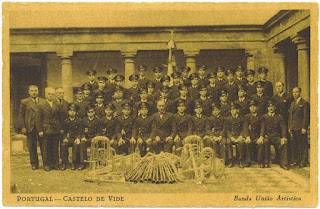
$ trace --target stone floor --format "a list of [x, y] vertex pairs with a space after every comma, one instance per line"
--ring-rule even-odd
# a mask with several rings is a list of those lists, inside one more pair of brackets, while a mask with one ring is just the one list
[[225, 177], [221, 179], [203, 184], [197, 184], [193, 181], [185, 181], [173, 184], [127, 183], [106, 183], [86, 182], [84, 176], [89, 170], [77, 171], [72, 171], [68, 169], [65, 171], [54, 171], [46, 172], [41, 168], [37, 170], [33, 171], [29, 163], [29, 159], [27, 154], [15, 154], [11, 156], [11, 185], [16, 184], [16, 192], [21, 193], [99, 193], [108, 192], [143, 193], [147, 192], [154, 193], [166, 193], [197, 192], [210, 193], [247, 192], [267, 193], [271, 192], [288, 193], [302, 193], [310, 191], [310, 168], [304, 168], [302, 169], [294, 168], [288, 171], [281, 169], [278, 165], [274, 165], [270, 168], [260, 169], [257, 164], [249, 168], [241, 169], [237, 166], [225, 169]]

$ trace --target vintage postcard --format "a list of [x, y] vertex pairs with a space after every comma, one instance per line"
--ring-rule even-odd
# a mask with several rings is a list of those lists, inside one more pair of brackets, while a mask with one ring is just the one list
[[314, 207], [318, 205], [318, 22], [318, 3], [44, 3], [7, 3], [2, 4], [3, 34], [3, 149], [3, 204], [10, 206], [50, 206], [213, 207]]

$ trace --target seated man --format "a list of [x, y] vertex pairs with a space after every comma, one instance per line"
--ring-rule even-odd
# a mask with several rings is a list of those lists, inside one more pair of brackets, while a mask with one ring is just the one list
[[[207, 134], [206, 131], [207, 116], [203, 115], [202, 112], [203, 109], [202, 106], [203, 105], [201, 101], [196, 101], [194, 107], [195, 116], [194, 114], [192, 117], [192, 122], [193, 126], [192, 131], [192, 135], [197, 135], [202, 138], [204, 142], [210, 138]], [[205, 143], [204, 145], [206, 145]]]

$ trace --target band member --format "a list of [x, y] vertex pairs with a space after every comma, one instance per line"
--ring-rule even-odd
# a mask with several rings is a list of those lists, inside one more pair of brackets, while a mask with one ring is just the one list
[[92, 91], [92, 86], [89, 84], [86, 83], [82, 85], [81, 88], [83, 92], [83, 99], [88, 102], [90, 103], [94, 102], [94, 94], [90, 91]]
[[288, 119], [288, 111], [291, 103], [294, 99], [290, 96], [284, 91], [284, 84], [281, 82], [277, 82], [275, 86], [276, 86], [277, 95], [276, 93], [272, 98], [276, 103], [276, 113], [277, 113], [283, 116], [284, 120], [286, 123], [287, 125]]
[[63, 127], [63, 135], [62, 137], [63, 139], [61, 147], [61, 156], [62, 164], [60, 170], [65, 170], [66, 166], [69, 162], [68, 158], [69, 154], [69, 152], [68, 148], [72, 146], [72, 165], [71, 169], [75, 171], [76, 167], [80, 160], [80, 151], [79, 146], [81, 137], [82, 125], [82, 121], [77, 115], [77, 111], [78, 113], [79, 109], [78, 105], [71, 103], [68, 106], [68, 118], [64, 120]]
[[220, 104], [218, 103], [219, 104], [212, 103], [212, 115], [208, 118], [206, 126], [206, 132], [211, 137], [207, 139], [204, 143], [206, 147], [212, 147], [217, 158], [224, 159], [225, 161], [226, 143], [225, 133], [224, 130], [225, 118], [220, 115]]
[[108, 80], [107, 78], [108, 82], [106, 85], [109, 89], [110, 87], [115, 85], [115, 80], [114, 78], [118, 72], [116, 69], [112, 68], [107, 70]]
[[194, 100], [198, 99], [200, 96], [198, 88], [199, 88], [198, 81], [199, 83], [199, 75], [196, 73], [192, 73], [189, 77], [191, 81], [191, 87], [189, 87], [188, 92], [190, 96], [191, 99]]
[[138, 87], [141, 88], [145, 88], [146, 86], [149, 81], [150, 80], [146, 78], [146, 74], [147, 68], [146, 66], [139, 66], [138, 68], [139, 74]]
[[110, 141], [110, 146], [115, 150], [116, 154], [119, 154], [119, 148], [118, 144], [117, 133], [119, 133], [118, 128], [118, 122], [117, 117], [114, 117], [116, 108], [113, 103], [110, 103], [105, 106], [105, 116], [104, 118], [100, 120], [99, 135], [107, 137]]
[[[104, 103], [106, 104], [112, 101], [113, 91], [114, 91], [114, 87], [111, 89], [106, 87], [106, 81], [109, 80], [105, 77], [99, 77], [97, 78], [98, 80], [98, 89], [97, 89], [93, 91], [93, 95], [96, 95], [96, 93], [101, 92], [103, 93], [105, 98], [104, 99]], [[116, 84], [111, 84], [114, 85]]]
[[191, 85], [191, 80], [189, 78], [189, 72], [191, 71], [190, 67], [189, 67], [185, 66], [187, 67], [182, 67], [181, 70], [181, 80], [184, 85], [188, 87], [192, 86]]
[[87, 147], [90, 147], [92, 139], [98, 135], [100, 124], [100, 120], [95, 114], [95, 110], [96, 106], [94, 105], [90, 105], [86, 107], [86, 110], [87, 116], [82, 122], [81, 131], [82, 135], [79, 146], [80, 152], [80, 158], [78, 170], [83, 170], [85, 167], [85, 160], [87, 160]]
[[201, 85], [205, 85], [205, 86], [209, 85], [209, 81], [208, 81], [206, 73], [207, 67], [206, 65], [203, 65], [198, 68], [199, 81], [198, 85], [200, 86]]
[[202, 85], [198, 87], [200, 96], [199, 98], [195, 100], [195, 102], [200, 101], [201, 101], [202, 105], [202, 114], [207, 117], [209, 117], [211, 114], [211, 106], [212, 102], [211, 97], [210, 99], [207, 95], [207, 87], [206, 85]]
[[259, 163], [260, 167], [260, 168], [264, 168], [264, 161], [265, 151], [266, 145], [267, 147], [266, 140], [262, 137], [260, 137], [261, 129], [261, 118], [262, 116], [257, 113], [257, 107], [258, 103], [254, 100], [250, 100], [249, 105], [250, 114], [245, 115], [244, 120], [244, 138], [245, 136], [247, 142], [252, 142], [247, 144], [249, 146], [246, 153], [247, 157], [247, 163], [250, 167], [253, 158], [252, 153], [256, 154], [257, 152], [257, 162]]
[[219, 88], [216, 84], [216, 73], [214, 72], [212, 72], [208, 74], [209, 85], [207, 87], [208, 92], [208, 96], [212, 99], [212, 102], [216, 103], [220, 102], [219, 100], [219, 96], [220, 86]]
[[196, 101], [194, 107], [195, 116], [194, 114], [192, 117], [192, 122], [193, 126], [192, 131], [192, 135], [196, 135], [200, 136], [203, 140], [204, 141], [208, 139], [209, 137], [206, 132], [206, 126], [207, 120], [208, 118], [202, 114], [203, 107], [202, 109], [202, 107], [203, 105], [201, 101]]
[[173, 80], [173, 85], [170, 90], [170, 98], [173, 100], [179, 97], [180, 97], [179, 87], [181, 84], [182, 83], [180, 77], [181, 77], [181, 73], [179, 72], [175, 72], [171, 74], [171, 76]]
[[47, 87], [45, 90], [45, 96], [46, 100], [39, 104], [39, 114], [37, 114], [37, 120], [36, 125], [39, 132], [39, 136], [42, 137], [42, 145], [44, 170], [49, 172], [51, 168], [52, 169], [59, 170], [59, 145], [61, 130], [61, 124], [62, 111], [60, 106], [57, 102], [55, 98], [55, 89], [51, 87]]
[[63, 122], [68, 116], [68, 104], [69, 104], [64, 98], [64, 91], [62, 87], [57, 87], [55, 90], [55, 94], [57, 102], [60, 104], [62, 110], [62, 114], [61, 123], [63, 123]]
[[158, 112], [153, 115], [152, 118], [152, 131], [151, 133], [152, 145], [154, 152], [158, 154], [162, 151], [171, 153], [172, 152], [173, 142], [174, 138], [176, 134], [176, 126], [174, 118], [172, 113], [166, 111], [165, 106], [165, 102], [161, 100], [157, 101], [157, 106]]
[[289, 169], [287, 151], [287, 137], [286, 139], [287, 132], [285, 123], [282, 116], [278, 114], [275, 113], [276, 108], [275, 104], [276, 105], [274, 101], [270, 100], [269, 100], [267, 105], [268, 113], [263, 115], [262, 120], [261, 133], [260, 135], [265, 138], [266, 138], [268, 146], [267, 147], [265, 151], [265, 167], [271, 167], [269, 166], [270, 158], [270, 145], [274, 145], [276, 150], [277, 150], [276, 155], [280, 155], [280, 167], [286, 170], [288, 170]]
[[191, 115], [192, 113], [193, 115], [193, 106], [194, 102], [190, 97], [188, 94], [188, 87], [183, 84], [179, 86], [180, 97], [179, 97], [174, 100], [175, 106], [176, 107], [177, 107], [179, 100], [182, 99], [185, 101], [186, 110], [185, 111], [186, 113]]
[[230, 69], [226, 71], [227, 79], [228, 82], [222, 87], [228, 92], [228, 98], [230, 102], [233, 102], [238, 99], [238, 92], [236, 84], [234, 80], [234, 70], [232, 69]]
[[264, 67], [259, 68], [258, 70], [260, 81], [264, 83], [264, 90], [265, 94], [268, 98], [269, 100], [273, 95], [273, 86], [272, 82], [268, 81], [267, 80], [268, 68]]
[[174, 101], [170, 100], [169, 97], [169, 87], [165, 86], [162, 86], [160, 89], [160, 96], [158, 100], [160, 100], [164, 102], [165, 104], [165, 110], [166, 112], [175, 113], [176, 110]]
[[113, 78], [115, 79], [115, 83], [118, 87], [119, 86], [123, 87], [123, 98], [125, 99], [129, 99], [131, 98], [131, 94], [130, 90], [126, 89], [123, 85], [123, 80], [124, 82], [125, 78], [123, 75], [117, 75]]
[[239, 114], [242, 116], [243, 116], [249, 113], [249, 108], [248, 106], [249, 100], [246, 94], [246, 90], [247, 90], [245, 85], [239, 85], [237, 89], [238, 89], [238, 98], [235, 102], [239, 104], [241, 107]]
[[154, 76], [155, 78], [153, 82], [155, 83], [155, 91], [157, 91], [162, 85], [160, 81], [160, 80], [162, 76], [163, 68], [161, 67], [155, 67], [154, 69], [153, 67]]
[[174, 114], [174, 117], [176, 125], [176, 135], [174, 138], [174, 142], [176, 155], [181, 156], [181, 147], [183, 146], [183, 142], [184, 138], [192, 134], [192, 122], [191, 115], [190, 115], [185, 112], [186, 110], [186, 101], [182, 99], [179, 99], [176, 104], [177, 104], [177, 112], [178, 113]]
[[228, 101], [228, 94], [225, 90], [221, 89], [223, 90], [220, 90], [219, 94], [220, 102], [220, 114], [221, 116], [226, 118], [226, 117], [230, 116], [231, 112], [230, 114], [230, 103]]
[[95, 77], [97, 73], [96, 70], [88, 70], [86, 73], [88, 77], [88, 81], [89, 80], [87, 84], [90, 84], [92, 88], [92, 91], [98, 88], [98, 84], [96, 80], [96, 77]]
[[37, 115], [39, 111], [39, 103], [44, 102], [43, 99], [42, 99], [38, 97], [39, 93], [38, 86], [34, 85], [30, 85], [28, 90], [29, 96], [28, 98], [24, 99], [22, 99], [20, 103], [19, 114], [19, 128], [21, 129], [21, 133], [27, 135], [27, 142], [29, 150], [30, 159], [30, 163], [32, 168], [32, 170], [34, 170], [38, 169], [39, 165], [39, 163], [37, 151], [37, 141], [39, 141], [39, 145], [41, 150], [41, 154], [43, 154], [42, 145], [42, 138], [39, 138], [37, 127], [36, 125]]
[[139, 75], [135, 74], [129, 76], [129, 81], [130, 81], [132, 85], [130, 89], [129, 89], [131, 97], [130, 98], [134, 103], [139, 101], [140, 100], [139, 91], [138, 85]]
[[74, 103], [79, 107], [79, 111], [77, 111], [77, 116], [81, 119], [82, 119], [87, 116], [86, 115], [85, 107], [89, 105], [91, 103], [89, 102], [84, 100], [83, 90], [81, 88], [78, 88], [74, 89], [74, 92], [76, 97], [76, 101]]
[[122, 110], [121, 106], [125, 103], [129, 102], [129, 100], [123, 98], [123, 87], [119, 86], [116, 86], [115, 91], [113, 98], [114, 98], [112, 102], [111, 102], [115, 107], [115, 116], [120, 116], [122, 114]]
[[151, 126], [152, 122], [152, 118], [148, 112], [149, 108], [150, 108], [148, 104], [148, 103], [143, 102], [138, 105], [138, 109], [139, 115], [136, 119], [136, 123], [135, 125], [137, 136], [137, 147], [138, 147], [140, 151], [141, 157], [145, 156], [147, 152], [152, 152], [152, 140], [150, 137], [152, 128]]
[[247, 83], [245, 84], [247, 88], [247, 95], [250, 97], [255, 94], [256, 94], [256, 83], [254, 81], [255, 71], [251, 69], [250, 69], [245, 72], [245, 76], [247, 80]]
[[115, 69], [112, 68], [108, 70], [107, 71], [108, 78], [104, 78], [106, 79], [105, 90], [105, 97], [106, 95], [105, 102], [106, 104], [112, 101], [112, 97], [114, 93], [114, 90], [117, 85], [115, 83], [115, 76], [117, 75], [118, 71]]
[[102, 92], [97, 92], [95, 95], [96, 100], [95, 107], [95, 115], [100, 119], [104, 118], [105, 116], [105, 112], [104, 97], [104, 93]]
[[243, 78], [243, 74], [245, 69], [243, 66], [237, 66], [239, 67], [235, 68], [235, 82], [236, 86], [243, 85], [245, 85], [247, 82], [247, 80]]
[[148, 99], [147, 97], [148, 101], [154, 102], [152, 103], [156, 102], [157, 98], [156, 92], [155, 89], [155, 83], [151, 81], [150, 80], [147, 84], [148, 95]]
[[245, 140], [244, 134], [243, 131], [244, 118], [238, 114], [241, 107], [239, 104], [235, 103], [231, 103], [231, 116], [229, 116], [226, 120], [225, 125], [225, 129], [227, 140], [226, 144], [227, 154], [227, 163], [229, 162], [228, 168], [229, 167], [233, 167], [233, 162], [232, 158], [233, 156], [233, 152], [232, 145], [236, 145], [239, 159], [239, 167], [242, 168], [249, 166], [246, 162], [245, 155], [245, 149], [250, 142]]
[[267, 107], [268, 97], [265, 95], [264, 90], [264, 83], [260, 81], [259, 80], [256, 84], [256, 89], [257, 93], [251, 96], [251, 100], [252, 99], [258, 102], [258, 113], [261, 115], [265, 114], [267, 111]]
[[133, 108], [133, 112], [134, 116], [138, 116], [139, 112], [139, 107], [141, 103], [147, 103], [148, 105], [148, 113], [150, 116], [156, 112], [156, 109], [154, 103], [150, 101], [148, 101], [148, 94], [147, 90], [148, 91], [146, 87], [139, 89], [140, 101], [135, 103]]
[[295, 87], [292, 91], [294, 100], [291, 104], [289, 110], [289, 119], [288, 124], [289, 130], [292, 140], [293, 150], [294, 156], [293, 163], [299, 166], [299, 168], [303, 168], [307, 163], [308, 141], [307, 132], [310, 121], [310, 110], [309, 103], [305, 100], [301, 98], [300, 93], [301, 95], [301, 90], [299, 87]]
[[217, 67], [215, 71], [216, 71], [217, 75], [216, 85], [220, 88], [224, 86], [228, 81], [225, 78], [225, 68], [220, 66], [221, 67]]

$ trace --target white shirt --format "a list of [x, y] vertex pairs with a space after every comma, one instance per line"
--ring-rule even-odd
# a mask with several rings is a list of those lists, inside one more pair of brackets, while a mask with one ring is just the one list
[[301, 97], [300, 97], [296, 99], [295, 100], [296, 104], [298, 104], [301, 99]]
[[239, 101], [242, 102], [244, 101], [245, 97], [241, 98], [239, 98]]
[[277, 95], [280, 97], [282, 97], [283, 96], [285, 92], [284, 91], [281, 93]]
[[275, 114], [276, 113], [268, 113], [269, 116], [273, 117]]

